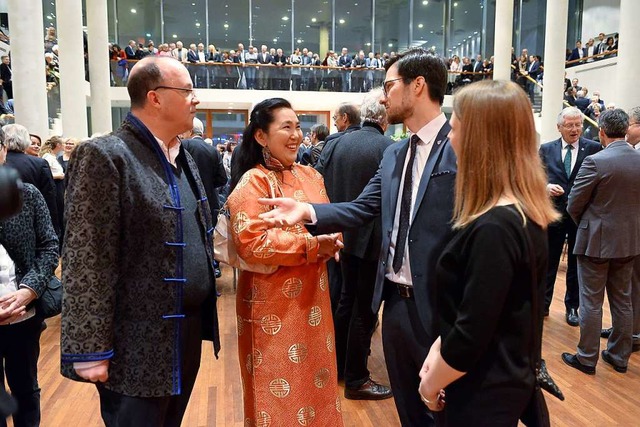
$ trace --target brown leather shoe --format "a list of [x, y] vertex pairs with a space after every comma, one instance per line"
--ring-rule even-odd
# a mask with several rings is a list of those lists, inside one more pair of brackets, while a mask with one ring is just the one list
[[345, 387], [345, 398], [352, 400], [384, 400], [392, 397], [393, 395], [390, 387], [377, 383], [370, 378], [358, 388], [349, 388]]

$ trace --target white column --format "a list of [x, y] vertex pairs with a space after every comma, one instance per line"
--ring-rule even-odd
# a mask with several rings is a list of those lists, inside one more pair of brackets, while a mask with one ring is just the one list
[[511, 76], [511, 54], [513, 31], [514, 4], [513, 0], [496, 0], [495, 23], [494, 54], [495, 58], [493, 76], [494, 80], [510, 80]]
[[49, 133], [46, 84], [44, 64], [44, 45], [43, 14], [42, 1], [16, 0], [8, 2], [9, 25], [11, 29], [11, 46], [13, 94], [14, 100], [15, 122], [24, 126], [32, 133], [37, 134], [44, 138], [48, 137]]
[[542, 104], [542, 115], [541, 142], [546, 142], [558, 138], [557, 121], [557, 116], [563, 107], [563, 97], [565, 62], [565, 49], [567, 41], [568, 9], [568, 0], [547, 0], [545, 43], [544, 58], [544, 74]]
[[620, 24], [617, 68], [617, 93], [615, 99], [612, 100], [618, 107], [627, 110], [633, 107], [640, 106], [640, 86], [637, 82], [638, 71], [640, 70], [640, 55], [638, 55], [638, 47], [637, 43], [640, 38], [640, 25], [638, 25], [637, 18], [640, 14], [640, 1], [636, 0], [621, 0], [620, 5]]
[[77, 0], [57, 0], [56, 5], [57, 29], [59, 49], [59, 64], [61, 80], [60, 87], [62, 124], [64, 135], [68, 137], [84, 138], [88, 136], [86, 102], [86, 91], [83, 40], [82, 15], [82, 2]]
[[110, 96], [110, 68], [109, 59], [105, 52], [108, 45], [108, 27], [107, 4], [106, 0], [86, 0], [87, 16], [89, 60], [90, 83], [91, 95], [91, 122], [92, 132], [106, 133], [111, 132], [112, 128], [111, 101]]

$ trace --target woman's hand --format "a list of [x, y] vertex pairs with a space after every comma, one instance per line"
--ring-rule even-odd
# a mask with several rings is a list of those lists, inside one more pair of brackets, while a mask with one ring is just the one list
[[22, 288], [0, 298], [0, 325], [5, 325], [13, 323], [21, 318], [26, 312], [26, 306], [32, 302], [36, 297], [35, 293], [31, 290], [27, 288]]
[[335, 233], [333, 234], [321, 235], [317, 236], [320, 247], [318, 253], [318, 258], [323, 262], [333, 257], [339, 263], [339, 252], [344, 246], [341, 240], [341, 233]]
[[439, 338], [433, 343], [420, 371], [419, 375], [421, 379], [419, 388], [419, 392], [421, 399], [432, 412], [443, 411], [445, 404], [445, 393], [443, 389], [433, 389], [430, 385], [428, 379], [428, 373], [435, 365], [437, 358], [439, 357], [441, 345], [441, 337], [437, 337]]

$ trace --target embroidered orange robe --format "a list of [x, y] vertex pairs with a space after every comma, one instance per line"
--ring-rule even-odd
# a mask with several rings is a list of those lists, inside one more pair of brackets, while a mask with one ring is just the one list
[[333, 324], [325, 263], [317, 260], [319, 244], [316, 237], [311, 236], [301, 224], [285, 228], [269, 228], [257, 215], [271, 208], [257, 204], [258, 197], [271, 197], [271, 183], [277, 196], [290, 197], [303, 202], [326, 203], [328, 200], [321, 175], [311, 167], [294, 165], [292, 169], [279, 172], [269, 171], [261, 166], [246, 172], [228, 199], [234, 239], [238, 253], [246, 262], [280, 266], [275, 273], [263, 274], [241, 271], [239, 276], [236, 307], [239, 357], [243, 384], [245, 425], [270, 427], [317, 426], [343, 426], [338, 393]]

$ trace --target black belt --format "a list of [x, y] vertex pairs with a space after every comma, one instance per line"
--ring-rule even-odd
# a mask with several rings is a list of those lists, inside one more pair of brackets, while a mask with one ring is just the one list
[[394, 289], [400, 297], [405, 298], [414, 298], [414, 292], [413, 287], [405, 284], [396, 283], [389, 280], [385, 278], [385, 285], [390, 288]]

